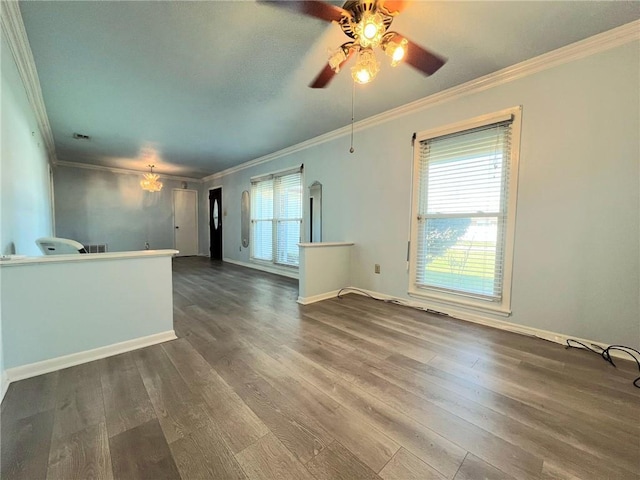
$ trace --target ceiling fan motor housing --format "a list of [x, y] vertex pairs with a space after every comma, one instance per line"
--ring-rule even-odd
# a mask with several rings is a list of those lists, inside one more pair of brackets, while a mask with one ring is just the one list
[[379, 63], [375, 58], [374, 49], [381, 48], [384, 53], [390, 57], [392, 66], [398, 65], [402, 61], [426, 75], [431, 75], [444, 65], [446, 59], [435, 54], [412, 42], [402, 35], [389, 29], [394, 17], [402, 11], [406, 2], [402, 0], [347, 0], [342, 8], [322, 0], [258, 0], [308, 16], [320, 19], [324, 21], [337, 23], [346, 36], [352, 39], [330, 53], [329, 61], [317, 76], [310, 84], [310, 88], [324, 88], [349, 60], [353, 56], [357, 56], [357, 63], [352, 69], [353, 80], [360, 83], [367, 83], [375, 77], [379, 68]]
[[343, 9], [350, 13], [351, 17], [344, 16], [339, 23], [342, 30], [346, 35], [354, 40], [358, 38], [358, 34], [356, 32], [356, 27], [361, 21], [366, 14], [372, 14], [379, 13], [382, 17], [385, 32], [387, 31], [393, 20], [393, 16], [388, 13], [384, 8], [379, 8], [376, 0], [349, 0], [344, 3]]

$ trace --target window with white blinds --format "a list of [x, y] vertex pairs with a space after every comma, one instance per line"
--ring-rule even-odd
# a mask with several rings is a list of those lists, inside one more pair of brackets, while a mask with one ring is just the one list
[[256, 260], [267, 261], [286, 266], [297, 267], [299, 263], [299, 249], [298, 244], [301, 240], [302, 208], [302, 175], [299, 168], [294, 171], [289, 171], [252, 180], [251, 187], [251, 257]]
[[273, 238], [274, 202], [274, 178], [270, 178], [257, 182], [251, 184], [251, 232], [252, 258], [267, 261], [273, 261], [273, 250], [272, 246]]
[[417, 213], [414, 218], [413, 280], [415, 289], [452, 296], [464, 297], [467, 301], [494, 302], [502, 305], [506, 285], [510, 286], [510, 258], [512, 235], [509, 224], [516, 218], [509, 211], [511, 190], [518, 183], [512, 182], [513, 164], [513, 115], [501, 115], [501, 120], [435, 136], [427, 136], [416, 143], [416, 155], [417, 197], [413, 200]]

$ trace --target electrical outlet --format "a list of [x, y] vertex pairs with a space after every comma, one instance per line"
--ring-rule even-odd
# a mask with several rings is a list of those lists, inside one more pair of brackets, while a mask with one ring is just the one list
[[375, 264], [374, 268], [374, 272], [377, 274], [380, 274], [380, 266], [379, 264]]

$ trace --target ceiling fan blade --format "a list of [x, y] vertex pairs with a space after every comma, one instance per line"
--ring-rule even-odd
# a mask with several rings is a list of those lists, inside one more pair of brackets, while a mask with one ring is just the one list
[[441, 68], [446, 63], [447, 59], [439, 56], [431, 52], [416, 44], [402, 35], [396, 34], [398, 41], [406, 39], [408, 43], [407, 53], [404, 61], [426, 75], [431, 75]]
[[301, 1], [295, 0], [258, 0], [258, 3], [269, 4], [295, 12], [330, 22], [334, 21], [339, 22], [345, 16], [349, 17], [350, 15], [346, 10], [319, 0], [305, 0]]
[[[312, 88], [325, 88], [333, 78], [337, 74], [328, 63], [309, 86]], [[342, 68], [349, 60], [353, 54], [354, 50], [350, 48], [347, 54], [345, 59], [340, 63], [339, 68]]]
[[408, 0], [380, 0], [379, 5], [384, 9], [391, 15], [395, 15], [399, 13], [406, 8], [409, 2]]
[[333, 78], [336, 74], [328, 63], [309, 86], [312, 88], [325, 88], [328, 84]]

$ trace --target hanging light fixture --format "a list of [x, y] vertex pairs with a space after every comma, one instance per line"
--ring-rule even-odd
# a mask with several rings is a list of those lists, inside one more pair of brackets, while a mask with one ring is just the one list
[[358, 53], [358, 58], [356, 64], [352, 69], [352, 77], [354, 81], [360, 84], [364, 84], [368, 83], [374, 79], [379, 71], [380, 64], [371, 48], [361, 48]]
[[336, 73], [340, 71], [341, 65], [348, 59], [349, 51], [349, 44], [345, 44], [334, 51], [329, 51], [330, 56], [328, 62], [332, 70], [336, 72]]
[[156, 166], [151, 164], [147, 166], [150, 168], [150, 173], [144, 174], [144, 178], [140, 181], [140, 185], [142, 189], [151, 192], [157, 192], [161, 190], [163, 186], [163, 183], [159, 181], [159, 175], [153, 173], [153, 168]]
[[[390, 30], [393, 20], [412, 2], [405, 0], [344, 0], [342, 7], [337, 6], [336, 2], [319, 0], [255, 0], [259, 3], [268, 4], [300, 14], [336, 24], [349, 39], [338, 49], [329, 51], [328, 62], [310, 84], [310, 88], [325, 88], [351, 57], [356, 56], [363, 49], [380, 49], [389, 57], [393, 67], [403, 62], [427, 76], [432, 75], [445, 64], [446, 59], [424, 48], [408, 39], [401, 34]], [[362, 67], [356, 70], [361, 81], [355, 83], [368, 83], [373, 77], [375, 68], [366, 69]], [[370, 53], [364, 56], [371, 57]]]
[[386, 55], [390, 56], [392, 60], [391, 62], [391, 66], [394, 67], [398, 65], [406, 55], [408, 46], [408, 41], [406, 38], [402, 38], [399, 42], [395, 41], [394, 37], [397, 36], [393, 33], [387, 38], [389, 39], [383, 42], [382, 47]]
[[[391, 60], [391, 66], [395, 67], [407, 58], [410, 42], [401, 35], [388, 30], [394, 16], [398, 13], [397, 9], [390, 11], [384, 3], [376, 0], [348, 0], [344, 8], [349, 14], [343, 16], [339, 23], [343, 32], [354, 40], [344, 44], [336, 50], [330, 53], [329, 66], [334, 73], [338, 73], [341, 67], [353, 53], [357, 55], [357, 61], [355, 66], [351, 68], [352, 78], [357, 84], [366, 84], [371, 82], [377, 75], [380, 69], [380, 62], [376, 59], [375, 50], [379, 47]], [[331, 78], [329, 74], [323, 73], [318, 86], [325, 86], [324, 81]]]
[[374, 48], [378, 46], [386, 29], [384, 22], [384, 18], [380, 12], [371, 13], [367, 11], [363, 13], [361, 21], [359, 22], [353, 27], [356, 38], [361, 47], [367, 48], [371, 47]]

